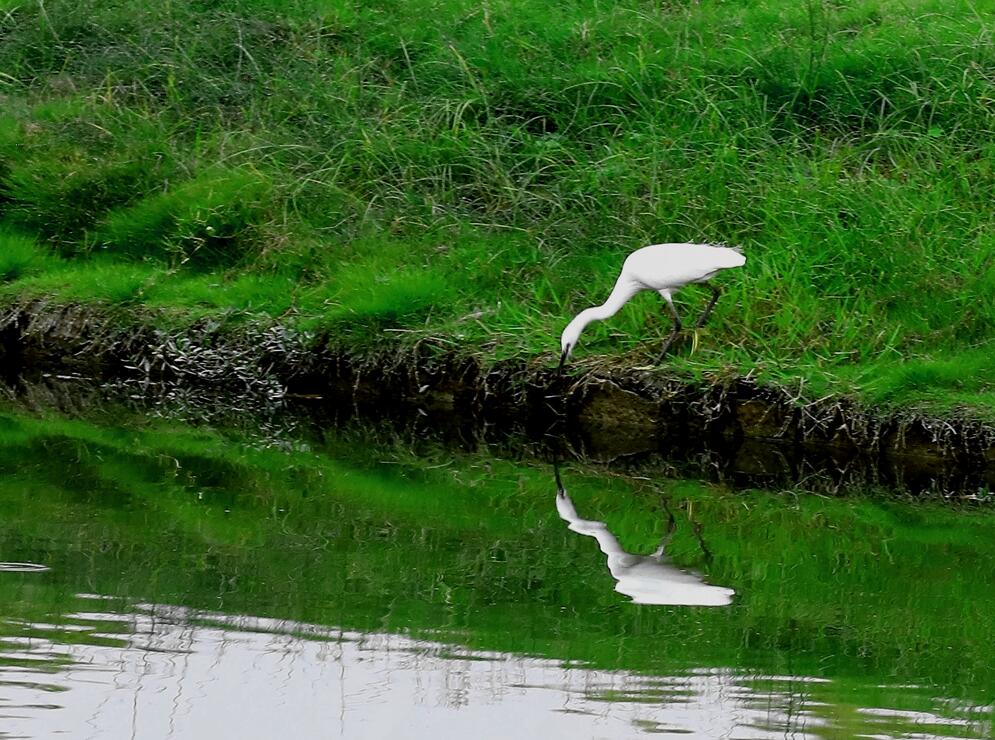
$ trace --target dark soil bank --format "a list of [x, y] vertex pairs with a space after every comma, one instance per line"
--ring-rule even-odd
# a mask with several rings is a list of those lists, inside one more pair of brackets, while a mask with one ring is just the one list
[[356, 413], [393, 419], [430, 418], [434, 424], [459, 429], [475, 437], [523, 433], [534, 439], [556, 440], [565, 453], [607, 460], [666, 460], [668, 465], [688, 465], [746, 485], [798, 484], [822, 490], [874, 485], [959, 498], [977, 498], [995, 487], [995, 428], [969, 420], [928, 418], [912, 414], [878, 414], [840, 399], [807, 403], [778, 388], [760, 386], [743, 377], [715, 383], [692, 383], [656, 372], [589, 370], [562, 377], [546, 365], [506, 362], [487, 365], [425, 343], [404, 350], [357, 353], [329, 350], [330, 338], [299, 335], [278, 326], [226, 328], [211, 322], [171, 333], [142, 324], [122, 329], [120, 320], [80, 307], [34, 302], [8, 308], [0, 317], [0, 368], [8, 381], [55, 376], [138, 383], [146, 387], [167, 384], [214, 387], [251, 396], [313, 404], [339, 417]]

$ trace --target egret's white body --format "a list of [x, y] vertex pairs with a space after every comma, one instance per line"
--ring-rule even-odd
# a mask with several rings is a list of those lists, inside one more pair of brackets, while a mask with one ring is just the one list
[[[682, 326], [672, 299], [673, 292], [687, 284], [706, 282], [722, 270], [743, 266], [747, 258], [736, 248], [704, 244], [669, 243], [647, 246], [635, 251], [627, 257], [612, 292], [603, 304], [580, 312], [564, 329], [561, 336], [561, 367], [574, 348], [583, 329], [593, 321], [611, 317], [636, 294], [645, 290], [657, 291], [663, 297], [670, 309], [675, 322], [673, 330], [665, 344], [664, 354]], [[718, 290], [713, 287], [713, 298], [696, 324], [700, 327], [706, 321], [719, 295]]]
[[647, 557], [626, 552], [604, 522], [584, 519], [579, 516], [571, 499], [560, 483], [557, 472], [558, 488], [556, 504], [560, 517], [567, 522], [569, 530], [594, 538], [607, 558], [608, 569], [616, 581], [615, 591], [627, 596], [635, 603], [660, 605], [721, 606], [730, 604], [735, 593], [733, 589], [709, 584], [699, 575], [679, 568], [667, 562], [664, 555], [665, 542], [652, 554]]

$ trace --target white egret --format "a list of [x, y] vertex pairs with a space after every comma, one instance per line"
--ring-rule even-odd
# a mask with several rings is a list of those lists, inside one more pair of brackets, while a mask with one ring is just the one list
[[[673, 329], [664, 344], [660, 357], [664, 356], [682, 327], [672, 296], [675, 291], [688, 284], [706, 282], [722, 270], [742, 266], [747, 259], [738, 248], [705, 244], [681, 243], [669, 243], [646, 246], [631, 253], [624, 261], [621, 272], [609, 297], [602, 305], [588, 308], [576, 315], [562, 332], [560, 371], [572, 352], [584, 328], [593, 321], [606, 319], [612, 316], [639, 291], [650, 290], [660, 293], [668, 305], [674, 321]], [[709, 317], [720, 294], [719, 288], [709, 286], [714, 294], [696, 324], [696, 328], [702, 327]]]

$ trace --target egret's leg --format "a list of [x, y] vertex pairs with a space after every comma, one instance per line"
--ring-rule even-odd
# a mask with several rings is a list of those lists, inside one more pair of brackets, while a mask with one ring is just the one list
[[706, 545], [702, 536], [702, 525], [698, 522], [692, 521], [692, 529], [702, 551], [705, 562], [711, 564], [713, 560], [713, 555]]
[[721, 292], [716, 286], [708, 285], [712, 292], [712, 297], [708, 304], [696, 323], [696, 328], [702, 328], [710, 316], [719, 297]]
[[672, 538], [676, 528], [676, 520], [668, 505], [666, 499], [662, 499], [663, 506], [668, 516], [668, 523], [667, 530], [659, 546], [650, 556], [658, 560], [664, 558], [666, 548]]
[[660, 291], [669, 308], [674, 320], [673, 328], [670, 334], [665, 341], [662, 349], [657, 361], [661, 361], [668, 351], [673, 342], [681, 330], [682, 326], [679, 316], [673, 302], [671, 295], [669, 291]]

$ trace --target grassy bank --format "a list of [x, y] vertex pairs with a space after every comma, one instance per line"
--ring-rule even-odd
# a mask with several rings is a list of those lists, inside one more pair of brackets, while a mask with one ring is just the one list
[[[435, 337], [449, 347], [496, 357], [555, 356], [559, 331], [574, 312], [604, 299], [627, 250], [656, 241], [722, 241], [745, 246], [747, 269], [724, 280], [725, 293], [695, 355], [680, 343], [665, 366], [682, 373], [752, 372], [765, 381], [803, 383], [804, 394], [851, 393], [871, 403], [995, 415], [995, 223], [991, 205], [995, 198], [995, 7], [964, 1], [737, 3], [574, 2], [419, 0], [371, 4], [325, 1], [0, 0], [0, 292], [5, 301], [41, 295], [144, 312], [174, 326], [209, 317], [278, 319], [354, 348]], [[667, 329], [658, 297], [643, 295], [611, 321], [586, 332], [576, 359], [643, 366], [651, 361]], [[690, 314], [705, 300], [706, 292], [692, 287], [678, 297]]]

